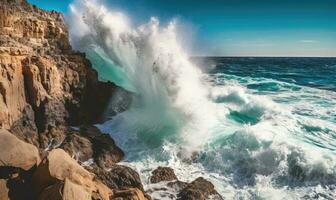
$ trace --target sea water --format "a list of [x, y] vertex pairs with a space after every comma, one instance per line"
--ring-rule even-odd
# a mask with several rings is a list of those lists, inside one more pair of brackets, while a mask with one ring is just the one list
[[190, 57], [181, 44], [175, 20], [162, 26], [157, 18], [152, 18], [148, 23], [138, 26], [132, 25], [126, 15], [120, 12], [113, 11], [94, 1], [79, 1], [71, 6], [71, 15], [69, 19], [71, 37], [74, 47], [85, 52], [99, 73], [101, 80], [108, 80], [134, 93], [133, 102], [129, 110], [119, 114], [103, 124], [97, 125], [102, 131], [110, 134], [127, 155], [122, 164], [131, 166], [139, 172], [148, 194], [159, 199], [176, 199], [176, 192], [172, 189], [162, 190], [163, 184], [150, 184], [149, 179], [152, 170], [160, 166], [172, 167], [180, 180], [189, 182], [201, 176], [211, 181], [221, 195], [227, 199], [336, 199], [336, 58], [210, 58]]

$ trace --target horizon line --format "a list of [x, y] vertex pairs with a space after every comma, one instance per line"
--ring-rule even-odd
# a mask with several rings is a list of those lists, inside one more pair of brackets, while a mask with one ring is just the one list
[[236, 55], [192, 55], [189, 57], [219, 57], [236, 58], [240, 58], [245, 57], [256, 58], [260, 57], [258, 58], [336, 58], [336, 56], [284, 56], [279, 56], [273, 55], [275, 56], [269, 55]]

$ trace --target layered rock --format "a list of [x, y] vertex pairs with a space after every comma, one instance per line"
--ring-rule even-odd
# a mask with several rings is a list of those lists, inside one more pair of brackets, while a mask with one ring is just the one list
[[[108, 105], [112, 94], [121, 89], [110, 83], [99, 82], [97, 72], [92, 69], [90, 62], [86, 59], [84, 54], [73, 51], [70, 45], [66, 28], [61, 14], [54, 11], [49, 12], [39, 9], [23, 1], [6, 0], [2, 2], [0, 6], [0, 119], [0, 127], [10, 130], [20, 138], [28, 142], [45, 148], [45, 142], [41, 145], [40, 137], [49, 138], [48, 134], [50, 130], [61, 125], [71, 125], [93, 123], [101, 121]], [[126, 106], [122, 105], [121, 110]]]

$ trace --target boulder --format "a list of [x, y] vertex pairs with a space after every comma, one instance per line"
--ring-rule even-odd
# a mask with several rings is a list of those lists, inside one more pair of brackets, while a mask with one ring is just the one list
[[148, 198], [146, 198], [143, 192], [137, 188], [127, 188], [129, 189], [121, 190], [117, 190], [113, 191], [113, 195], [110, 198], [110, 200], [148, 200]]
[[73, 157], [77, 160], [81, 162], [84, 162], [92, 158], [93, 158], [94, 151], [93, 153], [93, 147], [92, 142], [88, 139], [77, 134], [72, 134], [67, 136], [63, 142], [60, 147]]
[[153, 171], [150, 179], [151, 183], [157, 183], [163, 181], [170, 181], [177, 180], [177, 178], [175, 174], [173, 169], [169, 167], [159, 167]]
[[183, 189], [188, 186], [188, 183], [181, 181], [177, 180], [177, 181], [168, 182], [167, 185], [169, 187], [174, 189], [174, 190], [179, 192]]
[[91, 193], [90, 193], [83, 188], [83, 187], [79, 185], [74, 183], [67, 178], [66, 178], [63, 184], [60, 182], [48, 187], [40, 194], [39, 199], [40, 200], [91, 200]]
[[109, 135], [101, 133], [101, 132], [97, 127], [93, 126], [82, 126], [79, 131], [73, 130], [64, 130], [65, 139], [63, 139], [61, 144], [59, 147], [63, 149], [67, 152], [73, 157], [77, 159], [78, 161], [83, 162], [87, 161], [92, 158], [95, 163], [100, 167], [105, 169], [109, 169], [116, 163], [122, 160], [124, 156], [123, 151], [116, 145], [114, 141]]
[[213, 184], [205, 179], [201, 177], [198, 178], [189, 184], [183, 189], [182, 189], [178, 195], [178, 199], [183, 200], [205, 200], [209, 198], [210, 197], [212, 197], [212, 199], [221, 200], [223, 199], [217, 192], [215, 189]]
[[124, 154], [122, 150], [116, 145], [114, 141], [110, 136], [111, 135], [104, 134], [100, 134], [100, 135], [93, 138], [92, 142], [94, 150], [94, 159], [97, 164], [102, 168], [108, 169], [114, 166], [114, 164], [119, 162], [124, 158]]
[[9, 190], [7, 186], [7, 181], [3, 179], [0, 179], [0, 200], [8, 200], [9, 198]]
[[27, 171], [40, 163], [40, 159], [38, 149], [33, 145], [27, 143], [20, 140], [15, 136], [9, 132], [1, 128], [0, 133], [0, 145], [1, 149], [0, 154], [0, 167], [14, 167], [22, 169]]
[[109, 171], [96, 167], [92, 171], [96, 174], [96, 178], [109, 187], [109, 188], [114, 189], [115, 189], [137, 188], [144, 192], [143, 186], [141, 182], [139, 174], [131, 168], [126, 166], [118, 165], [114, 165]]
[[[60, 182], [65, 182], [67, 178], [71, 183], [78, 185], [84, 190], [91, 195], [94, 193], [98, 193], [103, 199], [108, 199], [111, 193], [111, 191], [104, 185], [98, 182], [93, 180], [94, 175], [87, 171], [68, 155], [64, 150], [60, 149], [53, 149], [48, 155], [41, 163], [36, 170], [33, 176], [33, 181], [36, 188], [37, 194], [43, 194], [43, 191], [52, 186], [56, 187]], [[79, 190], [77, 186], [75, 190]]]

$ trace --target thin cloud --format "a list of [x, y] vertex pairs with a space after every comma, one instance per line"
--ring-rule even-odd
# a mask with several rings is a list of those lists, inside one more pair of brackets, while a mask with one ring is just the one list
[[314, 40], [299, 40], [300, 43], [315, 43], [318, 41]]

